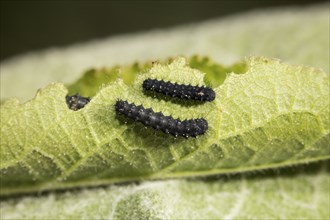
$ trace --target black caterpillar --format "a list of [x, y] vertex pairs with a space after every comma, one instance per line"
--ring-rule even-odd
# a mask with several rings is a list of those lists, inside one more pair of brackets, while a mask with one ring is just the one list
[[137, 106], [133, 103], [130, 104], [126, 101], [118, 100], [115, 105], [115, 108], [117, 112], [126, 116], [134, 120], [142, 123], [146, 126], [150, 126], [155, 129], [163, 131], [165, 133], [170, 134], [176, 137], [181, 136], [188, 138], [189, 137], [195, 137], [204, 134], [208, 128], [208, 124], [206, 120], [202, 118], [195, 119], [191, 119], [182, 121], [178, 119], [175, 119], [171, 116], [165, 116], [160, 112], [155, 112], [150, 108], [146, 109], [141, 105]]
[[76, 111], [82, 108], [87, 104], [90, 102], [90, 98], [80, 96], [78, 93], [72, 96], [67, 95], [66, 98], [66, 102], [69, 109]]
[[168, 82], [161, 80], [151, 79], [149, 78], [143, 81], [143, 88], [146, 90], [156, 91], [154, 92], [162, 93], [167, 96], [177, 97], [183, 99], [191, 99], [203, 101], [213, 101], [215, 98], [215, 93], [211, 88], [202, 86], [203, 87], [188, 85], [180, 84]]

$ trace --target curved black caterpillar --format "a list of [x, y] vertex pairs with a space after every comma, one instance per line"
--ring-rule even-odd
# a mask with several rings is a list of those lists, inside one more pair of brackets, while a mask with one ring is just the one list
[[211, 88], [202, 86], [203, 87], [173, 83], [172, 83], [168, 81], [166, 82], [162, 80], [151, 79], [149, 78], [145, 80], [144, 79], [143, 85], [142, 85], [145, 90], [149, 90], [154, 91], [160, 93], [162, 93], [167, 96], [177, 97], [183, 99], [191, 99], [203, 101], [213, 101], [215, 98], [215, 93]]
[[195, 119], [191, 119], [182, 121], [178, 119], [175, 119], [171, 116], [165, 116], [160, 112], [155, 112], [150, 108], [146, 109], [141, 105], [137, 106], [133, 103], [130, 104], [126, 101], [118, 100], [115, 105], [115, 108], [117, 112], [126, 116], [134, 120], [142, 123], [146, 126], [150, 126], [155, 129], [163, 131], [165, 133], [170, 134], [176, 137], [181, 136], [188, 138], [189, 137], [195, 137], [204, 134], [208, 128], [208, 124], [206, 120], [202, 118]]
[[67, 95], [66, 98], [66, 102], [69, 109], [76, 111], [82, 108], [91, 101], [89, 97], [83, 97], [78, 94], [80, 93], [78, 93], [72, 96]]

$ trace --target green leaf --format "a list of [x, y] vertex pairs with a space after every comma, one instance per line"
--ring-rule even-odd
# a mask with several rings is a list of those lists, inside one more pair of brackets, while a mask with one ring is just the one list
[[[187, 84], [203, 85], [204, 74], [188, 66], [184, 58], [178, 58], [168, 65], [155, 64], [148, 73], [138, 74], [133, 84], [128, 85], [119, 80], [101, 89], [86, 107], [78, 111], [69, 110], [65, 103], [66, 89], [62, 84], [53, 84], [39, 91], [35, 99], [24, 104], [20, 104], [15, 100], [8, 101], [1, 106], [1, 157], [1, 195], [39, 190], [102, 184], [132, 180], [165, 178], [239, 172], [284, 166], [329, 158], [329, 78], [325, 72], [313, 68], [283, 64], [277, 60], [260, 57], [254, 57], [246, 60], [248, 71], [244, 74], [229, 74], [223, 84], [215, 88], [217, 97], [213, 102], [196, 105], [191, 101], [156, 99], [143, 93], [141, 86], [144, 79], [151, 77]], [[203, 117], [209, 122], [209, 129], [206, 134], [195, 138], [175, 138], [128, 120], [118, 117], [113, 107], [117, 99], [127, 100], [181, 119]]]
[[247, 71], [247, 67], [245, 62], [243, 62], [235, 63], [227, 67], [224, 66], [216, 63], [208, 58], [209, 57], [205, 57], [193, 56], [189, 61], [189, 65], [193, 68], [195, 68], [206, 74], [205, 75], [204, 80], [205, 84], [212, 87], [216, 87], [222, 84], [226, 78], [228, 73], [232, 73], [239, 74], [245, 73]]
[[22, 198], [12, 198], [4, 200], [0, 203], [2, 219], [52, 219], [57, 216], [66, 219], [302, 219], [328, 219], [330, 214], [330, 205], [329, 194], [330, 188], [329, 167], [329, 160], [327, 162], [312, 164], [295, 168], [287, 168], [274, 171], [269, 170], [263, 173], [238, 175], [227, 177], [222, 176], [213, 178], [144, 182], [140, 184], [112, 185], [112, 186], [44, 194], [37, 196], [26, 196]]
[[[105, 68], [97, 69], [92, 69], [84, 73], [84, 75], [75, 82], [68, 86], [69, 94], [74, 94], [78, 93], [83, 96], [94, 96], [99, 90], [102, 86], [114, 81], [119, 78], [123, 79], [123, 82], [128, 85], [132, 84], [135, 78], [138, 73], [144, 73], [148, 71], [152, 66], [152, 62], [147, 62], [143, 64], [136, 63], [130, 66], [116, 66], [109, 69]], [[216, 87], [223, 83], [228, 73], [234, 73], [238, 74], [245, 73], [247, 68], [245, 62], [236, 63], [227, 67], [219, 64], [215, 63], [207, 57], [194, 56], [189, 59], [189, 66], [199, 70], [205, 74], [204, 79], [205, 84], [212, 87]], [[169, 59], [163, 62], [157, 62], [162, 64], [166, 64], [173, 61], [173, 59]]]
[[92, 69], [88, 71], [80, 78], [73, 84], [69, 85], [68, 89], [70, 94], [74, 94], [78, 93], [83, 96], [88, 96], [90, 97], [95, 95], [103, 85], [107, 85], [111, 82], [113, 82], [119, 78], [121, 78], [125, 84], [129, 85], [132, 84], [137, 74], [142, 71], [152, 66], [152, 62], [148, 62], [143, 64], [136, 63], [130, 66], [116, 66], [112, 68], [108, 69], [104, 68], [100, 69]]
[[[62, 48], [53, 48], [31, 53], [1, 62], [0, 100], [16, 97], [23, 101], [31, 99], [38, 88], [44, 87], [51, 82], [58, 81], [67, 84], [79, 78], [82, 72], [92, 67], [109, 66], [132, 63], [137, 60], [142, 61], [164, 59], [178, 54], [188, 56], [192, 54], [206, 55], [220, 63], [227, 65], [236, 62], [246, 56], [257, 55], [280, 58], [287, 62], [308, 65], [324, 69], [329, 75], [329, 10], [328, 3], [306, 7], [271, 9], [236, 15], [205, 22], [162, 30], [119, 36]], [[92, 219], [113, 216], [123, 219], [131, 219], [136, 215], [140, 219], [156, 219], [158, 215], [164, 219], [173, 215], [172, 219], [185, 218], [218, 219], [225, 216], [235, 219], [329, 219], [330, 214], [329, 203], [330, 191], [329, 176], [329, 164], [325, 162], [326, 172], [322, 166], [311, 164], [304, 166], [300, 165], [289, 172], [275, 169], [276, 175], [268, 175], [269, 171], [263, 171], [248, 178], [240, 175], [234, 176], [221, 175], [214, 177], [214, 181], [202, 178], [191, 180], [167, 180], [152, 182], [141, 181], [138, 185], [114, 185], [104, 188], [77, 190], [68, 190], [63, 193], [58, 191], [45, 195], [38, 192], [31, 196], [11, 196], [7, 199], [0, 198], [0, 219], [31, 219], [39, 217], [44, 219], [77, 218]], [[243, 201], [240, 192], [245, 188], [249, 193]], [[27, 174], [21, 173], [16, 176], [18, 179]], [[100, 89], [96, 87], [94, 95]], [[325, 144], [329, 149], [329, 140]], [[207, 72], [208, 67], [201, 72]], [[194, 64], [190, 59], [190, 65]]]

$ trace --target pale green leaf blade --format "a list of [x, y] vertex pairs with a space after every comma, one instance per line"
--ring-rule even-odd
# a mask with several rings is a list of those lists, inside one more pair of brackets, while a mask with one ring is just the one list
[[328, 219], [330, 215], [330, 193], [329, 162], [312, 164], [295, 168], [289, 168], [255, 174], [230, 176], [229, 178], [223, 176], [214, 178], [202, 179], [173, 180], [146, 182], [140, 184], [116, 185], [100, 188], [84, 189], [67, 192], [49, 193], [37, 196], [26, 196], [22, 198], [9, 198], [0, 202], [1, 215], [2, 219], [52, 219], [56, 217], [62, 219], [297, 219], [301, 220], [320, 219]]
[[[248, 71], [244, 74], [229, 74], [223, 84], [216, 88], [217, 97], [215, 101], [201, 105], [195, 105], [190, 102], [175, 101], [159, 99], [144, 94], [141, 88], [142, 81], [146, 78], [155, 77], [187, 84], [202, 85], [204, 76], [201, 72], [188, 66], [184, 58], [179, 58], [169, 65], [154, 64], [148, 73], [138, 75], [132, 85], [127, 85], [120, 81], [114, 82], [100, 90], [86, 107], [76, 112], [68, 109], [65, 102], [66, 88], [60, 84], [54, 84], [38, 92], [34, 100], [21, 105], [15, 100], [8, 101], [1, 106], [1, 177], [2, 181], [1, 194], [28, 192], [43, 189], [52, 189], [75, 186], [93, 185], [131, 180], [164, 178], [238, 172], [271, 168], [329, 158], [329, 78], [325, 72], [312, 68], [283, 64], [277, 60], [260, 57], [247, 59]], [[209, 129], [207, 133], [195, 139], [175, 138], [130, 121], [126, 122], [118, 118], [114, 110], [114, 104], [118, 98], [139, 104], [181, 119], [203, 117], [209, 121]]]

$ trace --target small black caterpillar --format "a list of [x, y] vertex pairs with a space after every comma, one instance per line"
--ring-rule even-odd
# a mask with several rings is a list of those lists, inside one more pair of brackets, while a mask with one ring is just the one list
[[67, 95], [66, 98], [66, 102], [69, 109], [76, 111], [82, 108], [91, 101], [89, 97], [83, 97], [78, 94], [80, 93], [78, 93], [72, 96]]
[[182, 99], [191, 99], [203, 101], [213, 101], [215, 98], [215, 93], [211, 88], [202, 86], [203, 87], [188, 85], [180, 84], [168, 82], [161, 80], [151, 79], [149, 78], [143, 81], [143, 88], [146, 90], [156, 91], [154, 92], [162, 93], [167, 96], [178, 97]]
[[117, 112], [126, 116], [134, 120], [142, 123], [147, 126], [150, 126], [155, 129], [163, 131], [165, 133], [170, 134], [176, 137], [181, 136], [188, 138], [189, 137], [195, 137], [204, 134], [208, 128], [208, 124], [206, 120], [202, 118], [195, 119], [191, 119], [182, 121], [178, 119], [175, 119], [171, 116], [165, 116], [160, 112], [155, 112], [150, 108], [146, 109], [141, 105], [137, 106], [133, 103], [130, 104], [126, 101], [118, 100], [115, 105], [115, 108]]

